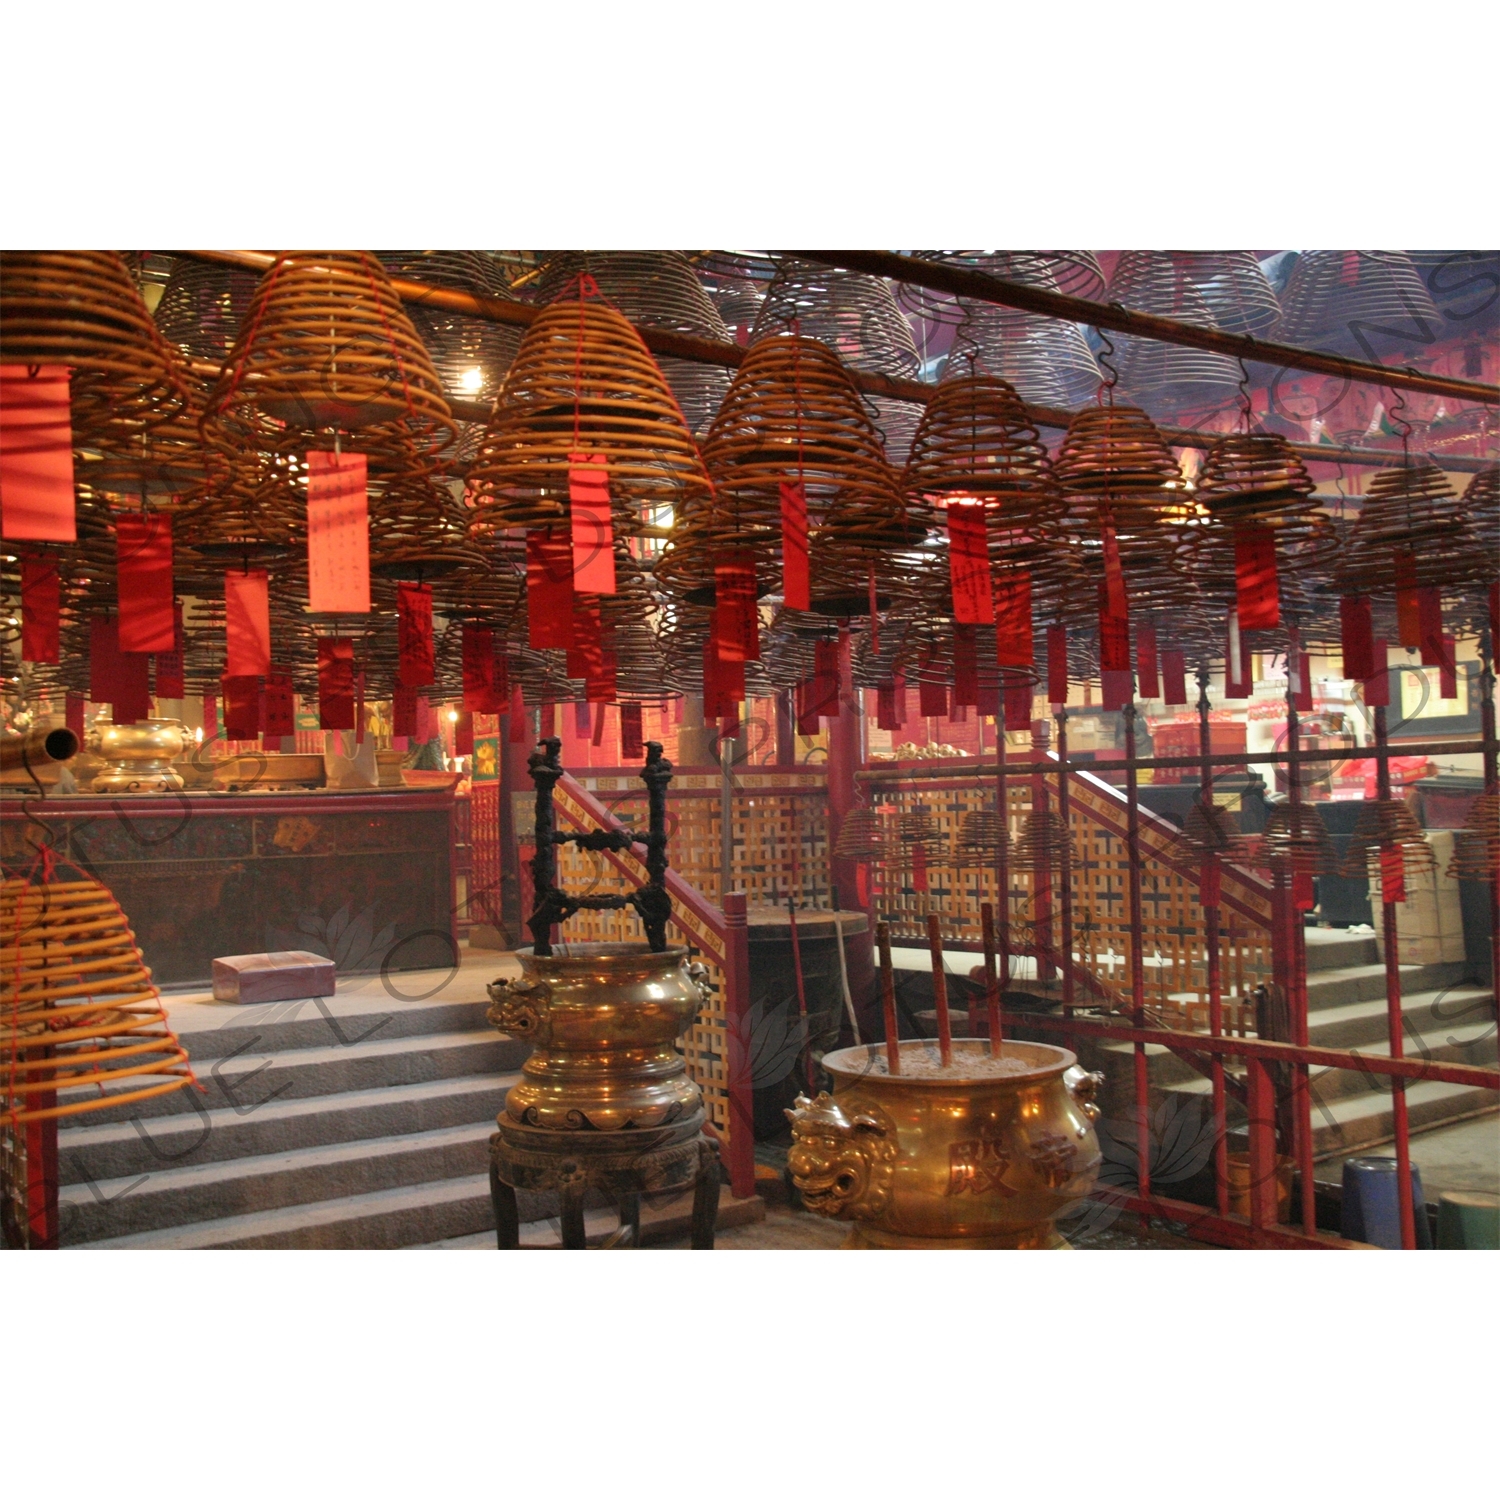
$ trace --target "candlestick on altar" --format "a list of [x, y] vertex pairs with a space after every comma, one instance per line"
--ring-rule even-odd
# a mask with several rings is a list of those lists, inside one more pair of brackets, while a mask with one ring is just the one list
[[927, 931], [932, 963], [933, 981], [938, 1028], [941, 1066], [946, 1068], [952, 1065], [952, 1046], [951, 1019], [948, 1001], [941, 935], [938, 916], [930, 913], [927, 918]]
[[892, 1075], [900, 1075], [900, 1049], [893, 968], [888, 924], [880, 920], [875, 928], [881, 968], [881, 992], [885, 1031], [888, 1072]]
[[990, 1056], [1000, 1056], [1002, 1040], [996, 954], [994, 908], [991, 903], [983, 903], [981, 907], [985, 984]]

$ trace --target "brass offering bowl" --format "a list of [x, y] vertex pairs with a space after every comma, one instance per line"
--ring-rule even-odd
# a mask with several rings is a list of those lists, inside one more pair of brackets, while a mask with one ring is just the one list
[[497, 980], [487, 988], [492, 1001], [486, 1017], [500, 1031], [535, 1044], [520, 1081], [508, 1092], [500, 1124], [517, 1123], [545, 1130], [572, 1131], [658, 1127], [687, 1119], [702, 1110], [702, 1097], [674, 1043], [691, 1025], [709, 994], [704, 966], [687, 962], [688, 950], [679, 946], [652, 953], [645, 945], [618, 943], [567, 943], [545, 957], [526, 947], [516, 953], [525, 974], [518, 980]]
[[888, 1073], [884, 1045], [852, 1047], [823, 1056], [822, 1065], [835, 1079], [834, 1096], [802, 1097], [788, 1114], [794, 1134], [787, 1165], [810, 1211], [852, 1223], [844, 1248], [1023, 1249], [1067, 1248], [1053, 1221], [1069, 1204], [1090, 1194], [1102, 1160], [1092, 1123], [1100, 1113], [1091, 1100], [1102, 1076], [1083, 1071], [1070, 1051], [1046, 1044], [1005, 1040], [999, 1060], [990, 1060], [987, 1041], [954, 1039], [951, 1067], [939, 1069], [937, 1043], [915, 1039], [900, 1043], [902, 1073]]
[[91, 790], [95, 793], [154, 793], [180, 791], [185, 783], [171, 763], [193, 742], [193, 734], [179, 719], [149, 718], [130, 724], [117, 724], [97, 721], [88, 738], [88, 747], [106, 763], [92, 781]]

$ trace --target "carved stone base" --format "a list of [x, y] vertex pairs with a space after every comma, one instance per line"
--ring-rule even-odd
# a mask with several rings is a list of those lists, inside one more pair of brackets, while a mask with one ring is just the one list
[[719, 1190], [718, 1145], [702, 1133], [704, 1115], [700, 1109], [691, 1118], [653, 1129], [606, 1131], [546, 1131], [518, 1124], [503, 1117], [490, 1142], [490, 1178], [499, 1249], [519, 1249], [520, 1223], [515, 1191], [557, 1192], [561, 1199], [562, 1249], [585, 1249], [583, 1199], [594, 1188], [619, 1202], [621, 1227], [606, 1243], [612, 1248], [639, 1246], [639, 1196], [693, 1185], [692, 1249], [713, 1249]]

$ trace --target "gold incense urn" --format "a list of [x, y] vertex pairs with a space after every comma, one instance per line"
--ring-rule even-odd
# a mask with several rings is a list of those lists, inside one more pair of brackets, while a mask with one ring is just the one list
[[91, 782], [91, 790], [98, 794], [179, 792], [185, 783], [171, 763], [195, 742], [191, 731], [177, 719], [149, 718], [130, 724], [96, 723], [88, 739], [88, 748], [107, 763]]
[[487, 1020], [501, 1032], [534, 1044], [519, 1082], [508, 1091], [501, 1121], [554, 1131], [607, 1131], [665, 1126], [694, 1117], [702, 1108], [702, 1097], [674, 1043], [692, 1024], [709, 994], [704, 965], [688, 962], [688, 949], [672, 946], [656, 953], [643, 945], [624, 943], [568, 943], [544, 957], [525, 947], [517, 952], [524, 976], [492, 982]]
[[1079, 1069], [1074, 1053], [1046, 1044], [1005, 1040], [1000, 1059], [990, 1059], [987, 1041], [954, 1039], [951, 1067], [938, 1068], [936, 1042], [917, 1040], [901, 1042], [902, 1072], [889, 1074], [884, 1045], [851, 1047], [825, 1056], [821, 1064], [835, 1079], [834, 1094], [800, 1099], [788, 1115], [793, 1135], [787, 1166], [808, 1210], [852, 1225], [844, 1248], [1023, 1249], [1068, 1248], [1053, 1222], [1068, 1205], [1089, 1195], [1102, 1162], [1093, 1125], [1100, 1111], [1091, 1101], [1102, 1076]]

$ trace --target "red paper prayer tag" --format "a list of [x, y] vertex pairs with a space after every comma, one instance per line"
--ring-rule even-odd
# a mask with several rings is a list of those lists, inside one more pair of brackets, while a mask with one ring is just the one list
[[1458, 696], [1456, 650], [1456, 637], [1452, 634], [1444, 634], [1441, 638], [1443, 657], [1440, 667], [1440, 697], [1444, 700], [1455, 700]]
[[782, 481], [779, 486], [782, 532], [783, 572], [783, 595], [785, 608], [805, 611], [810, 610], [809, 530], [805, 489], [801, 484]]
[[597, 747], [603, 743], [609, 704], [600, 701], [593, 726], [592, 745]]
[[461, 710], [454, 724], [454, 755], [459, 756], [472, 756], [474, 752], [475, 727], [473, 712]]
[[69, 370], [63, 366], [0, 365], [0, 533], [6, 540], [77, 541], [70, 403]]
[[893, 685], [881, 685], [877, 690], [877, 728], [893, 732], [901, 727], [902, 720], [897, 717], [896, 704], [896, 692]]
[[186, 687], [184, 675], [184, 647], [182, 609], [180, 605], [173, 603], [173, 649], [169, 652], [159, 652], [154, 655], [155, 684], [154, 691], [158, 698], [180, 700], [186, 696]]
[[616, 593], [616, 581], [610, 495], [606, 454], [589, 454], [569, 453], [569, 484], [571, 523], [572, 586], [576, 591], [612, 595]]
[[268, 575], [264, 570], [225, 573], [227, 655], [225, 676], [232, 678], [260, 677], [271, 671]]
[[69, 692], [65, 696], [65, 726], [82, 739], [85, 731], [85, 719], [86, 699], [83, 694]]
[[527, 532], [527, 586], [528, 644], [533, 650], [566, 649], [572, 645], [573, 627], [573, 566], [570, 536], [563, 528], [533, 529]]
[[308, 596], [310, 610], [316, 613], [368, 613], [370, 609], [369, 536], [366, 454], [315, 450], [307, 453]]
[[1343, 677], [1350, 680], [1363, 681], [1373, 675], [1373, 632], [1370, 599], [1362, 596], [1345, 596], [1340, 598], [1340, 616]]
[[1203, 859], [1200, 866], [1199, 904], [1206, 908], [1219, 906], [1221, 898], [1221, 868], [1218, 858], [1208, 857]]
[[1443, 626], [1441, 592], [1435, 585], [1416, 590], [1420, 635], [1419, 651], [1421, 664], [1425, 666], [1441, 666], [1443, 662]]
[[556, 720], [555, 703], [542, 703], [538, 709], [538, 721], [539, 737], [543, 740], [556, 737]]
[[949, 709], [949, 690], [945, 683], [924, 679], [919, 680], [919, 707], [921, 716], [925, 718], [946, 717]]
[[1101, 669], [1102, 705], [1106, 711], [1119, 711], [1131, 702], [1133, 685], [1132, 673], [1128, 670]]
[[1111, 614], [1122, 619], [1128, 618], [1128, 599], [1115, 529], [1112, 525], [1104, 525], [1102, 538], [1105, 576], [1104, 586], [1105, 598], [1102, 608]]
[[1106, 586], [1100, 586], [1099, 641], [1101, 671], [1129, 673], [1131, 667], [1128, 617], [1110, 609]]
[[603, 648], [601, 616], [598, 598], [575, 594], [573, 598], [573, 616], [571, 641], [566, 651], [565, 670], [571, 679], [587, 681], [600, 675], [603, 668]]
[[321, 637], [317, 641], [318, 663], [319, 714], [320, 729], [330, 731], [352, 730], [355, 726], [353, 642], [349, 638]]
[[1309, 654], [1303, 652], [1291, 653], [1288, 662], [1289, 681], [1292, 694], [1292, 706], [1297, 713], [1311, 713], [1314, 708]]
[[721, 658], [727, 661], [759, 661], [758, 609], [756, 603], [755, 555], [746, 549], [722, 554], [715, 562], [715, 625]]
[[971, 625], [992, 623], [995, 619], [993, 590], [988, 556], [985, 508], [981, 501], [951, 498], [945, 509], [949, 543], [950, 580], [955, 623]]
[[1238, 615], [1241, 630], [1273, 629], [1280, 623], [1275, 535], [1271, 528], [1259, 525], [1248, 525], [1234, 528], [1234, 543]]
[[926, 853], [924, 847], [920, 843], [912, 845], [912, 871], [913, 889], [919, 893], [926, 892], [929, 888]]
[[978, 658], [975, 626], [954, 623], [953, 632], [953, 661], [954, 683], [953, 702], [955, 707], [977, 706], [978, 684]]
[[417, 709], [417, 687], [396, 683], [393, 688], [392, 700], [393, 724], [392, 734], [410, 739], [416, 737], [418, 732]]
[[284, 673], [274, 672], [266, 680], [263, 692], [262, 723], [262, 733], [265, 738], [277, 739], [294, 735], [296, 729], [293, 687], [290, 676]]
[[1052, 704], [1066, 704], [1069, 696], [1069, 676], [1066, 626], [1048, 626], [1047, 633], [1048, 699]]
[[397, 589], [398, 623], [398, 681], [402, 687], [420, 687], [435, 682], [435, 666], [433, 636], [432, 593], [430, 585], [401, 583]]
[[574, 703], [574, 733], [586, 739], [591, 733], [592, 725], [591, 705], [586, 701]]
[[505, 694], [500, 678], [503, 674], [503, 656], [497, 664], [492, 629], [467, 620], [463, 625], [461, 641], [462, 659], [463, 708], [470, 713], [497, 714], [504, 710]]
[[112, 721], [118, 724], [132, 723], [149, 716], [149, 656], [142, 654], [126, 654], [119, 650], [117, 620], [95, 617], [90, 622], [90, 676], [89, 699], [97, 703], [109, 703], [112, 708]]
[[22, 660], [35, 663], [58, 663], [60, 658], [60, 581], [55, 561], [49, 558], [23, 557], [21, 584], [22, 622]]
[[993, 595], [996, 630], [996, 663], [1003, 667], [1031, 667], [1034, 663], [1034, 650], [1031, 577], [1027, 570], [1004, 573], [995, 579]]
[[1024, 731], [1030, 727], [1033, 702], [1033, 691], [1030, 683], [1008, 684], [1004, 691], [1004, 727], [1008, 732]]
[[627, 702], [620, 705], [621, 754], [624, 760], [634, 760], [643, 758], [644, 752], [642, 707], [640, 703]]
[[1372, 644], [1372, 672], [1363, 682], [1363, 697], [1366, 707], [1390, 707], [1390, 675], [1388, 665], [1388, 647], [1384, 640], [1377, 639]]
[[1416, 584], [1415, 558], [1409, 551], [1399, 551], [1394, 554], [1393, 564], [1399, 644], [1406, 650], [1417, 650], [1421, 647], [1422, 631], [1421, 607]]
[[1312, 875], [1308, 871], [1300, 870], [1293, 873], [1292, 892], [1294, 908], [1299, 911], [1309, 911], [1316, 904], [1316, 900]]
[[228, 740], [249, 740], [257, 738], [261, 732], [261, 696], [262, 676], [258, 675], [225, 676], [221, 681], [224, 710], [224, 734]]
[[1404, 854], [1400, 846], [1387, 846], [1380, 848], [1381, 883], [1383, 904], [1404, 904], [1406, 900]]
[[1154, 627], [1142, 626], [1136, 632], [1136, 664], [1137, 684], [1139, 696], [1145, 699], [1156, 699], [1160, 693], [1157, 658], [1157, 639]]
[[159, 511], [121, 513], [115, 519], [120, 649], [144, 653], [171, 652], [175, 646], [172, 535], [170, 514]]
[[1162, 698], [1167, 706], [1178, 706], [1187, 704], [1186, 666], [1185, 653], [1178, 649], [1165, 649], [1161, 653]]

